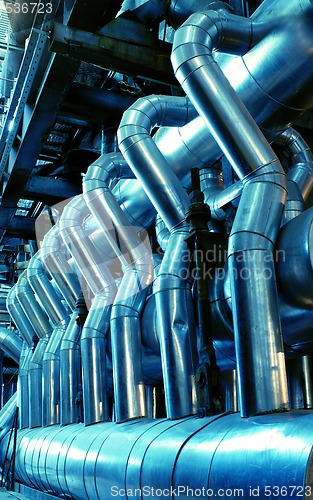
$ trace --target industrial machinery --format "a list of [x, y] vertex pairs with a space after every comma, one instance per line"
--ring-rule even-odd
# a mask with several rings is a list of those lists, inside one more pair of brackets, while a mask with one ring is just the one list
[[[114, 134], [103, 129], [100, 153], [91, 155], [77, 192], [43, 211], [36, 221], [38, 246], [7, 293], [6, 307], [17, 330], [1, 328], [1, 348], [19, 364], [18, 389], [0, 412], [0, 454], [4, 478], [35, 499], [44, 494], [77, 500], [144, 497], [175, 498], [245, 497], [313, 498], [313, 404], [312, 371], [313, 331], [313, 208], [307, 203], [313, 183], [313, 154], [297, 127], [313, 108], [313, 0], [264, 0], [250, 16], [236, 14], [231, 2], [209, 1], [119, 2], [107, 11], [116, 24], [108, 24], [94, 34], [74, 29], [56, 19], [30, 43], [45, 44], [48, 31], [51, 51], [66, 53], [72, 63], [79, 54], [87, 60], [92, 37], [98, 37], [97, 64], [107, 57], [103, 38], [111, 35], [120, 51], [117, 32], [121, 18], [132, 24], [135, 14], [154, 29], [165, 20], [171, 27], [160, 47], [171, 45], [170, 57], [173, 73], [164, 92], [131, 96]], [[159, 59], [155, 69], [146, 70], [159, 91], [163, 76]], [[4, 200], [12, 181], [10, 177], [4, 190]], [[80, 98], [91, 99], [90, 88]]]

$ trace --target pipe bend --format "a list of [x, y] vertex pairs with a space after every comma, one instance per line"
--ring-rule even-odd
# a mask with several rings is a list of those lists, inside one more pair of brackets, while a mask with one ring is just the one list
[[89, 194], [89, 192], [95, 189], [108, 187], [108, 188], [112, 189], [119, 179], [134, 179], [135, 177], [132, 171], [123, 157], [121, 153], [112, 153], [103, 155], [97, 160], [89, 166], [83, 181], [83, 189], [84, 197]]
[[1, 349], [18, 364], [20, 359], [23, 344], [22, 341], [15, 332], [11, 331], [1, 327], [0, 330], [0, 349]]

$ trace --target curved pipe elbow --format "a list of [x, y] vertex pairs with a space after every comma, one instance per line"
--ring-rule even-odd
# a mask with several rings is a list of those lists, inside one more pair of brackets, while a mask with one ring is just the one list
[[[222, 10], [211, 10], [192, 14], [188, 19], [177, 31], [175, 35], [171, 59], [175, 75], [181, 83], [203, 65], [198, 61], [203, 59], [202, 63], [207, 64], [213, 61], [212, 50], [221, 50], [228, 53], [233, 53], [237, 55], [244, 55], [251, 48], [252, 38], [252, 22], [249, 18], [245, 18], [234, 15], [226, 11], [228, 6], [225, 4]], [[197, 63], [193, 61], [197, 57]]]
[[5, 328], [0, 328], [0, 347], [5, 353], [7, 355], [11, 358], [18, 364], [19, 364], [21, 354], [23, 345], [22, 340], [17, 336], [16, 332], [10, 331]]
[[119, 145], [122, 153], [142, 139], [147, 135], [150, 139], [151, 132], [155, 127], [164, 126], [183, 126], [197, 116], [197, 113], [188, 97], [161, 96], [157, 95], [151, 95], [151, 96], [138, 99], [129, 109], [124, 112], [118, 132]]
[[111, 190], [120, 179], [134, 179], [135, 177], [132, 171], [121, 153], [104, 154], [97, 160], [89, 166], [83, 181], [83, 190], [84, 196], [95, 189], [105, 189], [110, 188]]

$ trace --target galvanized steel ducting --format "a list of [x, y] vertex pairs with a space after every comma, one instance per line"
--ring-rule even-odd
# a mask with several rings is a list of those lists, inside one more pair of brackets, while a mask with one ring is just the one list
[[[312, 208], [305, 210], [304, 202], [313, 184], [312, 154], [300, 135], [289, 124], [313, 105], [312, 86], [313, 4], [308, 0], [264, 2], [251, 18], [236, 17], [223, 2], [176, 2], [170, 4], [172, 16], [185, 23], [175, 33], [172, 56], [174, 71], [188, 97], [152, 96], [138, 100], [124, 113], [118, 132], [120, 153], [104, 154], [88, 168], [83, 183], [83, 193], [69, 201], [58, 222], [45, 237], [42, 247], [9, 295], [7, 309], [25, 341], [21, 357], [20, 396], [21, 414], [15, 461], [17, 480], [30, 488], [80, 500], [151, 495], [152, 488], [163, 498], [170, 496], [209, 498], [221, 491], [229, 498], [259, 496], [263, 499], [275, 484], [278, 498], [291, 497], [294, 487], [302, 498], [312, 495], [312, 411], [289, 411], [290, 402], [302, 400], [292, 391], [301, 390], [306, 409], [312, 406], [310, 357], [313, 351], [312, 322]], [[205, 242], [205, 286], [200, 291], [199, 272], [194, 263], [195, 240]], [[224, 153], [238, 180], [223, 190], [217, 161]], [[211, 217], [219, 221], [210, 232], [204, 222], [197, 229], [195, 220], [209, 210], [204, 201], [211, 207]], [[207, 356], [203, 356], [199, 323], [206, 307], [210, 314], [206, 316]], [[12, 419], [13, 400], [0, 417], [0, 428], [7, 429]], [[199, 182], [191, 186], [191, 168], [201, 168]], [[237, 408], [235, 367], [237, 372], [240, 414], [225, 411]], [[9, 434], [2, 430], [1, 454], [3, 459]], [[152, 258], [152, 249], [161, 233], [162, 249]], [[87, 230], [93, 220], [99, 228], [96, 237]], [[38, 414], [33, 411], [35, 399], [43, 403]], [[219, 244], [227, 259], [213, 254]], [[157, 212], [157, 235], [153, 222]], [[285, 357], [293, 367], [286, 369]], [[268, 141], [275, 141], [275, 153]], [[81, 285], [87, 306], [80, 295]], [[221, 408], [215, 416], [212, 408]]]

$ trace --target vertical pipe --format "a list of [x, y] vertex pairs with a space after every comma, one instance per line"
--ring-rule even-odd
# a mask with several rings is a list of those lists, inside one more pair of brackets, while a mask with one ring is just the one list
[[181, 277], [181, 272], [188, 271], [188, 260], [182, 261], [188, 251], [185, 239], [188, 233], [188, 226], [184, 221], [186, 209], [189, 205], [189, 199], [185, 191], [151, 137], [151, 131], [155, 126], [187, 123], [194, 110], [186, 98], [151, 96], [139, 100], [124, 113], [118, 132], [120, 150], [135, 174], [142, 184], [147, 194], [168, 228], [172, 232], [155, 286], [157, 291], [156, 302], [158, 313], [158, 325], [162, 362], [167, 416], [172, 419], [191, 414], [195, 411], [194, 397], [195, 385], [193, 354], [193, 347], [195, 340], [195, 329], [194, 318], [187, 318], [185, 313], [191, 300], [191, 294], [187, 280]]
[[81, 329], [77, 322], [78, 318], [77, 312], [73, 312], [69, 323], [61, 343], [60, 350], [60, 424], [64, 426], [83, 419], [78, 406], [75, 402], [82, 383], [81, 370], [81, 359], [80, 343]]
[[302, 365], [303, 379], [304, 407], [307, 409], [313, 409], [313, 395], [312, 372], [312, 355], [301, 356]]
[[84, 218], [90, 212], [82, 196], [76, 196], [64, 209], [60, 222], [60, 233], [66, 246], [72, 255], [94, 296], [90, 310], [81, 335], [82, 370], [84, 409], [84, 421], [87, 425], [108, 419], [106, 356], [106, 339], [110, 316], [110, 311], [116, 292], [116, 285], [105, 263], [105, 255], [99, 253], [91, 240], [87, 236], [83, 227]]
[[[233, 15], [223, 10], [194, 14], [176, 32], [173, 46], [172, 61], [176, 76], [239, 177], [243, 178], [244, 187], [229, 242], [228, 262], [230, 271], [234, 319], [234, 326], [241, 413], [243, 417], [274, 410], [280, 411], [288, 408], [288, 396], [285, 363], [277, 299], [273, 253], [286, 196], [285, 174], [277, 158], [244, 105], [212, 56], [213, 49], [244, 55], [250, 48], [253, 21]], [[253, 25], [253, 29], [259, 30], [259, 26]]]
[[[152, 280], [153, 266], [150, 246], [141, 229], [133, 227], [117, 202], [108, 185], [114, 183], [116, 177], [128, 175], [130, 169], [120, 154], [113, 154], [102, 157], [90, 166], [84, 180], [84, 197], [103, 230], [105, 235], [120, 261], [124, 274], [112, 308], [110, 325], [112, 350], [114, 390], [114, 403], [117, 423], [145, 416], [145, 391], [143, 378], [140, 316], [143, 308], [149, 285]], [[132, 361], [128, 363], [130, 352]]]

